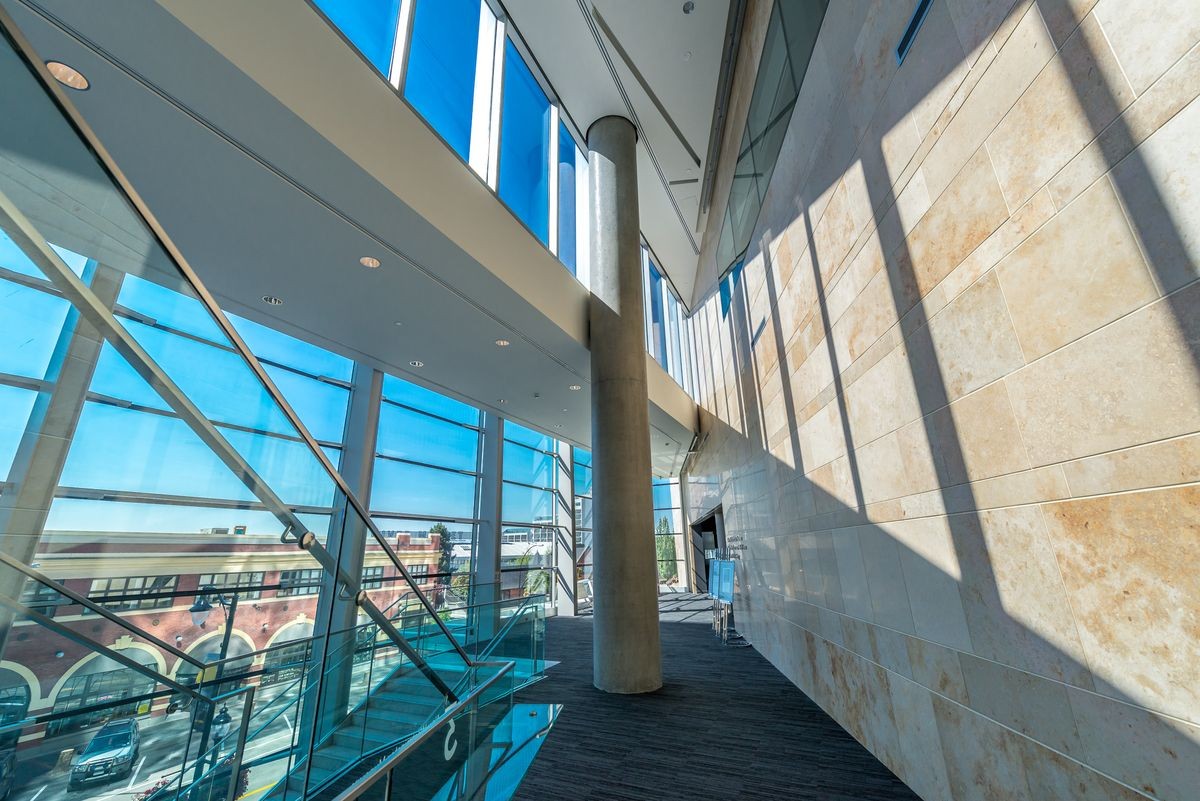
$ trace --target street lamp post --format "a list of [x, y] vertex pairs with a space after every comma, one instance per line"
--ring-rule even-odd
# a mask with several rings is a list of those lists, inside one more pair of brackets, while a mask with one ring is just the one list
[[[227, 597], [221, 594], [214, 585], [204, 585], [198, 593], [195, 601], [189, 610], [194, 626], [203, 626], [214, 607], [210, 598], [215, 599], [224, 612], [225, 626], [215, 671], [213, 686], [219, 691], [224, 667], [224, 661], [227, 657], [239, 595], [232, 593]], [[218, 745], [228, 732], [232, 721], [225, 706], [214, 718], [213, 711], [213, 704], [205, 702], [204, 708], [205, 722], [202, 730], [194, 778], [197, 782], [202, 776], [206, 762], [205, 755], [210, 737], [215, 730]], [[210, 763], [215, 766], [218, 757], [215, 753]], [[205, 688], [201, 687], [201, 693], [206, 695]]]

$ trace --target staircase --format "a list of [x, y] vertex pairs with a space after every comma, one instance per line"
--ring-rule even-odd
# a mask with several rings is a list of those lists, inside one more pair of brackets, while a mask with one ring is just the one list
[[[390, 675], [338, 724], [314, 749], [310, 768], [308, 760], [300, 762], [277, 787], [263, 797], [272, 801], [319, 797], [326, 785], [335, 779], [344, 779], [343, 784], [348, 784], [433, 721], [447, 707], [447, 701], [421, 672], [411, 665], [407, 665]], [[451, 687], [462, 684], [469, 669], [464, 663], [445, 660], [436, 670]], [[305, 794], [306, 772], [308, 790]]]

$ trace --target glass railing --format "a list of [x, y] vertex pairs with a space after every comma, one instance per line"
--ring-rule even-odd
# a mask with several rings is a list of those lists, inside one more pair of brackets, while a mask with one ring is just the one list
[[[40, 797], [78, 799], [165, 798], [187, 793], [189, 798], [200, 800], [190, 789], [224, 764], [237, 766], [242, 754], [242, 732], [261, 709], [280, 703], [273, 697], [289, 692], [286, 686], [255, 700], [262, 683], [259, 676], [220, 674], [211, 667], [181, 661], [169, 678], [159, 657], [165, 645], [150, 635], [126, 628], [111, 648], [102, 647], [77, 633], [69, 624], [48, 615], [48, 605], [30, 606], [0, 594], [0, 605], [9, 617], [9, 635], [16, 643], [35, 639], [58, 658], [75, 658], [81, 666], [59, 690], [52, 706], [31, 712], [28, 701], [8, 695], [9, 704], [0, 704], [0, 745], [12, 789], [27, 789]], [[30, 579], [28, 591], [41, 588]]]
[[420, 734], [410, 739], [401, 747], [382, 757], [359, 777], [349, 778], [338, 787], [342, 798], [435, 798], [451, 777], [486, 749], [489, 760], [492, 755], [489, 741], [494, 731], [513, 718], [513, 692], [515, 685], [511, 663], [483, 663], [472, 666], [463, 682], [464, 693], [458, 701], [448, 705], [426, 723]]

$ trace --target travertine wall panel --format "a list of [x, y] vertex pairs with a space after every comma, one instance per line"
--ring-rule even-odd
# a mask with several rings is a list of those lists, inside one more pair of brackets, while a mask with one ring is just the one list
[[1200, 131], [1200, 5], [1190, 0], [936, 0], [909, 56], [898, 66], [893, 51], [915, 3], [848, 0], [831, 4], [729, 309], [715, 296], [697, 306], [693, 317], [706, 438], [688, 468], [689, 501], [695, 514], [721, 505], [738, 569], [738, 624], [754, 645], [925, 799], [1194, 799], [1200, 782]]

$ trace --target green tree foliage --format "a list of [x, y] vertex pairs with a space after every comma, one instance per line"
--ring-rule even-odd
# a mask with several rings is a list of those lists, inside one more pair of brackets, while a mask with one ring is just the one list
[[658, 522], [655, 533], [655, 545], [659, 582], [664, 583], [678, 579], [678, 571], [675, 538], [670, 529], [670, 522], [668, 516], [661, 516]]
[[449, 539], [447, 526], [439, 522], [432, 525], [428, 533], [440, 535], [440, 555], [437, 569], [439, 573], [447, 573], [451, 572], [451, 568], [453, 552], [453, 546]]

